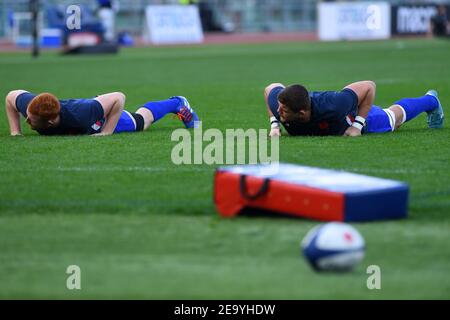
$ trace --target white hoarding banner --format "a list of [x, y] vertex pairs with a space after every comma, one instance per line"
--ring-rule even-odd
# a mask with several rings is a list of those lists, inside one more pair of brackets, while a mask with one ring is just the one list
[[152, 5], [146, 7], [146, 40], [154, 44], [178, 44], [201, 43], [203, 40], [203, 33], [198, 8], [197, 6], [160, 5]]
[[341, 2], [337, 3], [321, 3], [318, 5], [319, 37], [320, 40], [358, 40], [385, 39], [389, 38], [391, 34], [391, 11], [390, 4], [386, 2]]

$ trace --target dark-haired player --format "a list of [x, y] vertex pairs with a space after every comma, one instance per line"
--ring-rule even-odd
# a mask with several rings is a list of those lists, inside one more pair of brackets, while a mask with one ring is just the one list
[[173, 97], [167, 100], [145, 103], [133, 113], [124, 110], [126, 96], [120, 92], [115, 92], [101, 95], [91, 99], [76, 99], [60, 100], [51, 93], [43, 93], [36, 95], [23, 90], [13, 90], [6, 97], [6, 111], [10, 129], [10, 134], [14, 136], [22, 134], [20, 123], [20, 113], [24, 116], [32, 129], [43, 135], [107, 135], [124, 132], [136, 132], [146, 130], [150, 125], [169, 113], [177, 114], [187, 128], [194, 128], [199, 118], [190, 106], [186, 98], [179, 96]]
[[380, 133], [393, 131], [399, 128], [403, 123], [411, 120], [423, 112], [427, 112], [428, 118], [427, 122], [429, 128], [439, 128], [443, 127], [444, 116], [442, 107], [435, 90], [428, 91], [424, 96], [416, 98], [405, 98], [398, 101], [385, 110], [373, 104], [376, 92], [376, 84], [372, 81], [360, 81], [348, 85], [340, 91], [309, 92], [304, 86], [297, 84], [286, 87], [280, 83], [273, 83], [266, 87], [264, 93], [271, 124], [271, 136], [281, 135], [280, 122], [290, 135], [308, 135], [315, 136], [334, 135], [359, 136], [363, 133]]

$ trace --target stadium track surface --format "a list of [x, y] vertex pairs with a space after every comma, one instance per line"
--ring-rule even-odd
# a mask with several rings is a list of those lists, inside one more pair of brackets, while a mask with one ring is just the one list
[[[317, 41], [318, 38], [315, 32], [290, 32], [286, 33], [214, 33], [205, 33], [205, 36], [203, 44], [233, 44], [262, 43], [266, 43], [308, 41]], [[18, 47], [9, 41], [4, 40], [0, 40], [0, 52], [7, 52], [26, 51], [30, 48], [22, 47]], [[135, 39], [135, 47], [141, 47], [152, 46], [142, 40], [143, 39]], [[56, 49], [48, 49], [52, 51]]]

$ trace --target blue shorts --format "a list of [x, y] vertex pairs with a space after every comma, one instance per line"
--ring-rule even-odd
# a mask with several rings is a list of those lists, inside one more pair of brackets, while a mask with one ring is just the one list
[[395, 116], [392, 111], [387, 109], [383, 109], [379, 107], [374, 105], [371, 109], [366, 120], [366, 126], [363, 133], [378, 133], [389, 132], [394, 131], [395, 127]]

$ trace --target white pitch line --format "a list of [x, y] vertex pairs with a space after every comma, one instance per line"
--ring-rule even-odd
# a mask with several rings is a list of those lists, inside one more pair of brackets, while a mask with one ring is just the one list
[[[21, 169], [21, 171], [34, 172], [44, 171], [55, 172], [166, 172], [170, 171], [177, 172], [209, 172], [213, 171], [217, 168], [212, 166], [204, 167], [200, 167], [196, 165], [188, 165], [178, 166], [174, 165], [173, 167], [162, 167], [140, 166], [132, 166], [122, 167], [118, 166], [110, 167], [89, 166], [81, 167], [67, 167], [45, 168], [27, 168]], [[384, 168], [328, 168], [332, 170], [338, 170], [350, 172], [361, 173], [386, 174], [436, 174], [441, 173], [437, 170], [427, 169], [416, 169], [396, 168], [392, 169]], [[16, 169], [0, 168], [0, 172], [16, 172]]]

